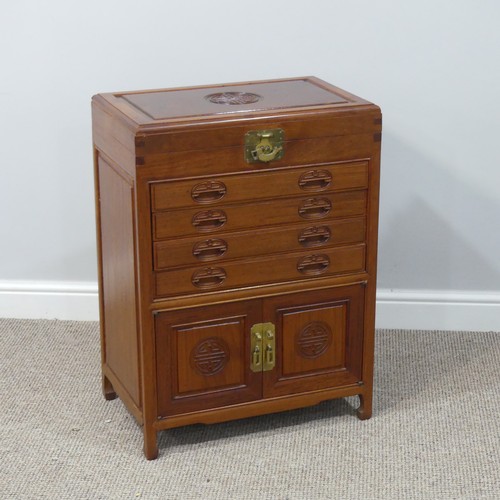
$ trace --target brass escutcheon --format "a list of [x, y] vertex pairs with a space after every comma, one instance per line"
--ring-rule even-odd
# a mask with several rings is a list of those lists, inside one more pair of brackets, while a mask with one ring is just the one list
[[251, 354], [250, 367], [253, 372], [271, 371], [275, 366], [275, 352], [276, 348], [275, 343], [275, 325], [272, 323], [259, 323], [251, 326]]
[[245, 160], [249, 163], [265, 163], [282, 158], [284, 153], [283, 145], [284, 137], [284, 133], [283, 129], [271, 129], [269, 130], [263, 130], [249, 131], [245, 136]]

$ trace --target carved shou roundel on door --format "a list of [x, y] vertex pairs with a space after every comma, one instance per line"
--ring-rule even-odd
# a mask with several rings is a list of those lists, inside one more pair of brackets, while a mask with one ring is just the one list
[[191, 352], [190, 360], [193, 368], [203, 375], [214, 375], [222, 370], [229, 360], [229, 349], [226, 343], [221, 338], [209, 338], [198, 343]]
[[316, 358], [322, 355], [327, 350], [331, 343], [332, 337], [332, 333], [330, 327], [325, 323], [316, 321], [308, 324], [301, 330], [297, 336], [296, 343], [297, 348], [300, 355], [306, 358]]

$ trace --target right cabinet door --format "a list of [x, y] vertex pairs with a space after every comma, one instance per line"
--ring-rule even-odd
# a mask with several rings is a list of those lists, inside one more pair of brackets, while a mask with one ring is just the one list
[[274, 323], [276, 331], [276, 353], [274, 369], [264, 372], [263, 397], [273, 397], [353, 384], [361, 380], [362, 366], [364, 294], [365, 290], [364, 283], [282, 296], [263, 300], [263, 318]]

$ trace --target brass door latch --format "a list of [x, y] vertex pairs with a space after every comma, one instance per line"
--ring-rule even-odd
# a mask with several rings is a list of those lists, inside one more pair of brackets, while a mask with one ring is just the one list
[[245, 136], [245, 160], [249, 163], [256, 163], [263, 162], [265, 163], [282, 158], [284, 153], [283, 145], [284, 137], [284, 133], [283, 129], [270, 129], [268, 130], [263, 130], [249, 131]]
[[260, 323], [252, 326], [251, 331], [251, 370], [255, 372], [268, 371], [273, 369], [275, 365], [275, 325], [272, 323]]

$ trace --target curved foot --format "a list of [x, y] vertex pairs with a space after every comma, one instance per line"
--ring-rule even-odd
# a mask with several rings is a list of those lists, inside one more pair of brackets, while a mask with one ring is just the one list
[[103, 374], [102, 381], [102, 389], [104, 397], [107, 400], [114, 400], [117, 396], [116, 392], [115, 392], [113, 387], [109, 380]]
[[360, 394], [359, 397], [360, 401], [360, 405], [357, 411], [357, 416], [360, 420], [364, 420], [369, 419], [372, 415], [372, 397], [370, 394], [369, 396]]

